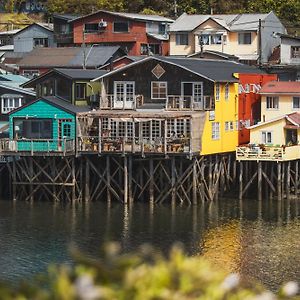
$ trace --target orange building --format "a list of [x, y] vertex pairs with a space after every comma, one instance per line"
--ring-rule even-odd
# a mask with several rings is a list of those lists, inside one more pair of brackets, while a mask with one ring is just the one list
[[73, 25], [73, 34], [74, 44], [93, 44], [120, 45], [125, 49], [129, 55], [148, 55], [150, 54], [169, 55], [169, 44], [168, 27], [174, 20], [165, 17], [154, 15], [147, 15], [128, 13], [109, 12], [109, 11], [100, 10], [96, 12], [70, 21]]

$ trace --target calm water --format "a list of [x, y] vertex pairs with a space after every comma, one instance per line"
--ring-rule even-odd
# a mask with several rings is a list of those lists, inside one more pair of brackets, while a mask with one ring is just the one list
[[221, 201], [196, 207], [179, 206], [173, 207], [167, 205], [151, 207], [147, 204], [136, 204], [130, 209], [117, 204], [112, 205], [109, 209], [105, 203], [72, 204], [34, 203], [0, 201], [0, 280], [15, 281], [26, 276], [27, 278], [46, 269], [49, 263], [66, 262], [71, 262], [68, 252], [68, 247], [72, 242], [88, 254], [96, 254], [103, 243], [110, 240], [119, 241], [125, 251], [133, 250], [143, 243], [150, 243], [159, 249], [166, 251], [174, 242], [179, 241], [183, 243], [188, 253], [194, 255], [202, 255], [229, 271], [235, 271], [257, 279], [272, 289], [276, 289], [283, 281], [300, 280], [300, 200], [291, 200], [280, 205], [277, 201], [264, 201], [263, 206], [254, 201], [243, 202], [242, 208], [236, 200]]

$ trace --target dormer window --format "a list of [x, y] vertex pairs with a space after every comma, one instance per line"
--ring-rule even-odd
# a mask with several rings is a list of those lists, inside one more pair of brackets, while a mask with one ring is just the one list
[[116, 33], [120, 33], [129, 32], [129, 23], [126, 21], [117, 21], [113, 23], [113, 31]]

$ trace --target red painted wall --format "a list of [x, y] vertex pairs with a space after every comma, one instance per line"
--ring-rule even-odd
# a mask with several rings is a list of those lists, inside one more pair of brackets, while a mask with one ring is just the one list
[[[73, 22], [74, 28], [73, 34], [74, 40], [74, 44], [82, 44], [84, 35], [85, 44], [96, 44], [100, 43], [107, 44], [111, 44], [127, 46], [128, 51], [129, 51], [128, 55], [140, 55], [140, 45], [150, 43], [161, 44], [162, 50], [162, 55], [168, 55], [169, 51], [169, 41], [160, 41], [146, 35], [146, 23], [144, 22], [136, 21], [116, 16], [111, 15], [104, 12], [99, 12], [99, 13], [92, 15], [86, 17]], [[91, 23], [98, 23], [102, 19], [107, 22], [107, 27], [102, 31], [95, 33], [86, 33], [83, 35], [83, 32], [84, 24]], [[113, 21], [129, 21], [129, 33], [113, 33]]]
[[[239, 74], [239, 79], [240, 87], [239, 100], [239, 109], [238, 107], [240, 125], [239, 136], [239, 145], [245, 144], [249, 143], [250, 139], [250, 130], [244, 127], [253, 125], [260, 120], [260, 113], [261, 97], [257, 91], [262, 85], [270, 81], [277, 81], [277, 75], [273, 74]], [[247, 91], [247, 84], [249, 88], [249, 91]]]

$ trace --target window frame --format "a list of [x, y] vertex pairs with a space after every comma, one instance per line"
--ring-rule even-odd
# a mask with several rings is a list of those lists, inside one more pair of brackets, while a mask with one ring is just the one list
[[[168, 82], [166, 81], [151, 81], [151, 99], [156, 100], [161, 100], [159, 99], [166, 100], [168, 96]], [[161, 96], [161, 92], [160, 92], [161, 87], [160, 85], [164, 84], [165, 86], [165, 97], [154, 97], [153, 88], [154, 84], [159, 84], [158, 88], [159, 90], [159, 92], [156, 94], [159, 96]]]
[[277, 96], [267, 96], [266, 99], [266, 110], [279, 110], [279, 97]]
[[[86, 87], [86, 83], [75, 83], [74, 92], [74, 99], [77, 100], [85, 100], [86, 98], [87, 91]], [[78, 87], [80, 86], [83, 86], [83, 97], [82, 97], [79, 95], [78, 97], [77, 88]]]
[[[99, 28], [98, 23], [84, 23], [84, 33], [90, 34], [88, 33], [94, 33], [99, 31]], [[90, 26], [90, 27], [95, 27], [95, 29], [93, 28], [92, 29], [88, 29], [86, 28]]]
[[[261, 140], [262, 144], [273, 144], [273, 131], [263, 130], [261, 132]], [[270, 141], [268, 141], [268, 137], [270, 137]]]
[[215, 101], [220, 101], [221, 89], [221, 87], [220, 83], [217, 82], [215, 85]]
[[[23, 98], [21, 95], [18, 97], [0, 97], [1, 101], [1, 113], [3, 114], [7, 114], [13, 110], [18, 108], [22, 106]], [[13, 105], [9, 105], [11, 104], [11, 101], [13, 101]], [[6, 101], [8, 105], [4, 105]], [[19, 104], [15, 105], [17, 101], [18, 103]]]
[[188, 46], [189, 44], [189, 34], [187, 33], [176, 33], [175, 36], [175, 42], [176, 46]]
[[230, 92], [230, 90], [229, 83], [226, 83], [225, 86], [225, 100], [228, 101], [230, 97], [229, 98]]
[[[292, 101], [292, 109], [295, 110], [300, 110], [300, 96], [293, 96]], [[298, 102], [298, 106], [296, 108], [295, 106], [295, 102], [296, 98]]]
[[[34, 49], [36, 47], [43, 47], [48, 48], [49, 46], [49, 38], [43, 38], [45, 37], [40, 38], [37, 37], [33, 38], [33, 45]], [[42, 44], [41, 42], [42, 40]]]
[[[113, 24], [113, 33], [129, 33], [130, 29], [129, 27], [130, 27], [129, 21], [114, 21]], [[123, 30], [116, 30], [115, 27], [116, 24], [122, 24], [120, 23], [125, 24], [126, 22], [127, 26], [127, 31]]]
[[220, 122], [211, 122], [212, 128], [211, 126], [212, 130], [211, 135], [212, 140], [220, 140]]
[[[253, 41], [252, 34], [252, 32], [238, 32], [238, 44], [241, 45], [251, 45]], [[246, 36], [249, 36], [250, 34], [250, 43], [248, 42], [246, 42]]]

